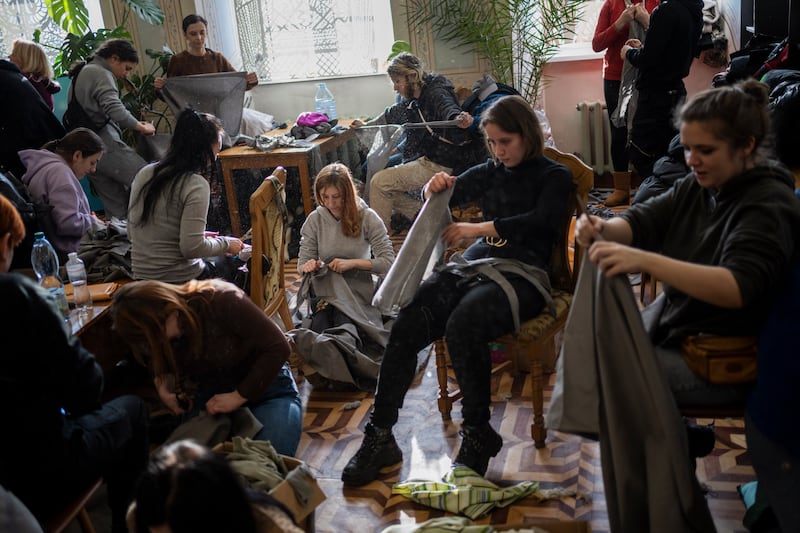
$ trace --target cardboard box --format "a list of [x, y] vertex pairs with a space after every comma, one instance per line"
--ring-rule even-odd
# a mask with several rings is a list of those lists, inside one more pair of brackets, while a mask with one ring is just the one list
[[[314, 509], [327, 498], [311, 473], [304, 481], [310, 487], [311, 493], [306, 502], [300, 502], [290, 482], [285, 480], [280, 483], [270, 491], [270, 495], [284, 505], [292, 514], [296, 524], [308, 533], [315, 533]], [[280, 455], [289, 472], [304, 464], [301, 460], [288, 456]], [[233, 442], [227, 441], [215, 446], [212, 450], [223, 455], [233, 451]]]
[[[270, 495], [286, 506], [293, 515], [296, 523], [308, 533], [313, 533], [315, 530], [314, 517], [314, 509], [322, 503], [326, 498], [326, 496], [313, 476], [309, 478], [308, 483], [312, 490], [311, 495], [305, 503], [298, 500], [294, 490], [289, 482], [284, 480], [280, 484], [270, 491]], [[296, 458], [281, 455], [289, 471], [293, 470], [304, 463]]]
[[535, 528], [539, 528], [549, 533], [591, 533], [591, 528], [588, 522], [584, 521], [534, 521], [536, 522], [509, 524], [494, 526], [495, 530], [499, 532], [503, 531], [518, 530], [522, 530]]

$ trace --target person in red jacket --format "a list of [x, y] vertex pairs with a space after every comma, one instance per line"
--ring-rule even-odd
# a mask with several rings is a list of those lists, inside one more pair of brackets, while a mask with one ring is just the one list
[[[621, 48], [629, 38], [631, 22], [636, 21], [645, 29], [649, 27], [650, 14], [659, 4], [659, 0], [644, 0], [633, 3], [629, 0], [606, 0], [601, 9], [592, 41], [592, 47], [595, 52], [605, 51], [602, 70], [604, 95], [610, 124], [611, 136], [611, 154], [614, 173], [626, 173], [629, 169], [629, 159], [627, 151], [628, 130], [626, 123], [616, 127], [611, 118], [618, 106], [624, 62], [620, 55]], [[619, 189], [624, 191], [622, 196], [606, 202], [610, 205], [628, 204], [630, 175], [627, 175], [628, 184]]]

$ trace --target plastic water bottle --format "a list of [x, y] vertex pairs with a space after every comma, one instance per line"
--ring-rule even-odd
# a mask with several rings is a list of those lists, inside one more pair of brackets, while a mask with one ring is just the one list
[[71, 252], [68, 256], [68, 260], [66, 267], [68, 276], [73, 288], [73, 297], [76, 307], [81, 315], [87, 315], [92, 307], [92, 299], [87, 280], [87, 274], [84, 263], [78, 256], [76, 252]]
[[318, 87], [315, 98], [315, 110], [316, 112], [325, 114], [330, 120], [337, 119], [335, 98], [327, 87], [326, 83], [322, 82], [323, 83], [318, 83]]
[[34, 241], [31, 253], [31, 261], [32, 267], [37, 276], [40, 285], [46, 289], [54, 300], [62, 314], [65, 318], [69, 316], [69, 307], [65, 296], [64, 285], [59, 275], [59, 262], [58, 257], [54, 249], [50, 243], [45, 237], [43, 232], [36, 232], [34, 236]]

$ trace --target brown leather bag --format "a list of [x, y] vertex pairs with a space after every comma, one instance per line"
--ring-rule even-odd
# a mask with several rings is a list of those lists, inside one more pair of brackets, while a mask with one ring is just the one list
[[687, 364], [696, 375], [713, 384], [741, 384], [756, 381], [758, 365], [757, 360], [758, 352], [757, 348], [758, 338], [754, 336], [722, 336], [701, 334], [686, 337], [681, 346], [681, 352]]

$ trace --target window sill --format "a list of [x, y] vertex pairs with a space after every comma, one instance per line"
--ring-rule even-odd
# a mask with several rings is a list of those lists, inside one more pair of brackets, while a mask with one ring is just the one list
[[558, 51], [548, 62], [554, 63], [559, 62], [577, 61], [602, 59], [604, 55], [604, 52], [594, 52], [591, 47], [591, 43], [569, 43], [561, 46]]

